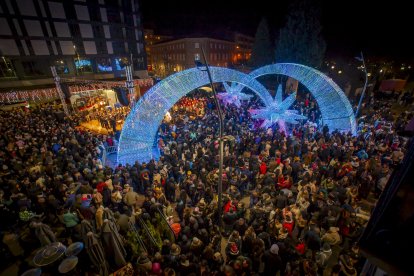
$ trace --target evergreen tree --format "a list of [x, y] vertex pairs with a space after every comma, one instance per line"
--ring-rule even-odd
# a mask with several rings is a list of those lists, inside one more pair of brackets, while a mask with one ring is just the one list
[[250, 62], [251, 66], [255, 68], [270, 64], [274, 62], [274, 52], [269, 32], [268, 24], [266, 19], [263, 17], [256, 31], [254, 43], [252, 49], [252, 53]]
[[300, 1], [296, 0], [292, 5], [288, 16], [286, 25], [280, 30], [280, 34], [276, 44], [276, 58], [277, 62], [290, 62], [297, 63], [313, 67], [319, 68], [322, 64], [326, 48], [326, 44], [322, 36], [322, 27], [319, 19], [321, 14], [319, 5], [315, 5], [315, 1], [311, 0], [304, 0]]

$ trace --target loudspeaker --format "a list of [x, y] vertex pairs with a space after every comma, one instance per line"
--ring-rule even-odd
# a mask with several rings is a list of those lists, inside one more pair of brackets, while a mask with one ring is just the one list
[[126, 88], [122, 87], [115, 87], [111, 88], [116, 92], [117, 97], [120, 104], [124, 106], [128, 106], [129, 105], [128, 90]]
[[414, 138], [411, 142], [403, 163], [399, 168], [395, 169], [378, 201], [368, 224], [359, 242], [360, 248], [369, 261], [391, 275], [414, 275], [414, 266], [410, 263], [413, 261], [414, 237]]

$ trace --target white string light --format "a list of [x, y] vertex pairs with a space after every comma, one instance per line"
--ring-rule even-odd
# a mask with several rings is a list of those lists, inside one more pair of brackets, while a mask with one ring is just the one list
[[[51, 100], [59, 98], [58, 92], [55, 87], [53, 88], [36, 89], [28, 90], [20, 90], [0, 93], [0, 103], [11, 104], [24, 101], [39, 102], [47, 100]], [[84, 80], [73, 78], [67, 79], [60, 79], [61, 83], [65, 82], [69, 84], [69, 90], [71, 94], [76, 94], [88, 90], [108, 89], [112, 89], [112, 87], [125, 87], [125, 81], [110, 81], [88, 80]], [[134, 80], [134, 85], [143, 88], [151, 87], [153, 84], [153, 80], [150, 78], [146, 79], [140, 79]]]

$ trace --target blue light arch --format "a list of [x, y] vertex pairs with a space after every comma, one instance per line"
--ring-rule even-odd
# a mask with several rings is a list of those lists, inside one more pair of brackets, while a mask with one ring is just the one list
[[[157, 132], [160, 124], [167, 111], [182, 97], [193, 90], [210, 83], [207, 73], [196, 68], [192, 68], [172, 75], [158, 83], [149, 90], [145, 94], [134, 107], [126, 119], [123, 127], [118, 147], [117, 162], [123, 164], [132, 164], [137, 161], [145, 162], [153, 158], [157, 159], [159, 155], [157, 148]], [[217, 67], [210, 67], [211, 74], [214, 82], [234, 82], [240, 84], [240, 91], [244, 86], [255, 92], [265, 105], [273, 101], [272, 97], [263, 85], [258, 82], [255, 78], [269, 74], [280, 74], [294, 78], [306, 86], [317, 101], [322, 115], [323, 122], [329, 126], [330, 130], [335, 130], [356, 132], [356, 123], [352, 107], [342, 90], [329, 78], [319, 71], [303, 65], [288, 63], [282, 63], [262, 67], [248, 74], [225, 68]]]
[[[156, 137], [159, 126], [168, 110], [182, 97], [193, 90], [210, 83], [208, 77], [207, 73], [196, 68], [192, 68], [187, 70], [179, 72], [170, 76], [153, 86], [136, 104], [126, 119], [122, 131], [118, 147], [118, 163], [125, 164], [127, 163], [132, 164], [137, 160], [142, 162], [159, 157], [156, 142]], [[256, 80], [248, 75], [238, 71], [220, 67], [210, 67], [210, 69], [214, 82], [234, 82], [247, 87], [257, 94], [264, 103], [271, 102], [272, 98], [266, 88]]]
[[[288, 76], [297, 80], [305, 86], [313, 96], [317, 102], [322, 116], [323, 124], [327, 124], [331, 131], [338, 130], [342, 132], [350, 132], [355, 135], [357, 127], [353, 109], [347, 97], [337, 84], [330, 78], [321, 72], [313, 68], [304, 65], [291, 63], [278, 63], [261, 67], [248, 74], [253, 78], [257, 78], [264, 75], [277, 74]], [[244, 88], [239, 85], [239, 92]]]

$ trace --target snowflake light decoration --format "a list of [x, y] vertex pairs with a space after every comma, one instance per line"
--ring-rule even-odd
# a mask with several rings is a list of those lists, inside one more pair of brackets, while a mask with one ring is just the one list
[[296, 124], [299, 122], [296, 120], [302, 120], [307, 119], [307, 117], [299, 114], [297, 110], [289, 110], [288, 108], [292, 105], [296, 98], [296, 93], [293, 93], [287, 97], [283, 102], [282, 97], [282, 88], [279, 84], [275, 98], [272, 102], [265, 107], [260, 109], [254, 109], [248, 110], [254, 119], [262, 119], [264, 120], [260, 127], [267, 128], [271, 126], [275, 123], [279, 123], [282, 127], [285, 123]]
[[247, 100], [251, 100], [252, 95], [245, 94], [240, 92], [239, 85], [233, 82], [230, 87], [226, 82], [223, 82], [226, 92], [222, 92], [217, 94], [217, 97], [221, 100], [222, 100], [225, 105], [233, 104], [237, 106], [239, 109], [241, 106], [241, 101]]

